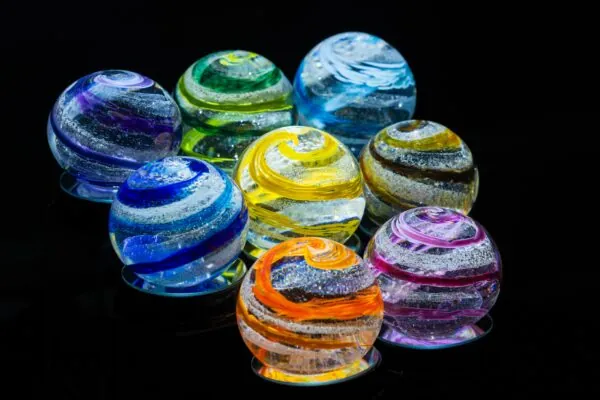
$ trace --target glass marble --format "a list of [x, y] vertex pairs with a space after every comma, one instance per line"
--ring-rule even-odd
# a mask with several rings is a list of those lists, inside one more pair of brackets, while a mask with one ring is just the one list
[[252, 143], [243, 154], [234, 171], [234, 179], [241, 189], [248, 205], [250, 217], [248, 240], [251, 249], [246, 252], [255, 257], [278, 243], [294, 237], [309, 236], [323, 237], [343, 243], [355, 232], [363, 215], [365, 206], [360, 169], [356, 160], [345, 146], [328, 133], [310, 127], [290, 126], [269, 132]]
[[446, 127], [431, 121], [414, 120], [400, 122], [387, 127], [380, 131], [363, 150], [359, 158], [364, 180], [365, 196], [367, 200], [366, 216], [377, 227], [401, 211], [420, 206], [438, 206], [453, 209], [465, 214], [470, 211], [477, 196], [479, 182], [477, 170], [470, 150], [460, 137]]
[[414, 112], [416, 104], [416, 89], [414, 77], [406, 61], [396, 49], [380, 38], [369, 34], [356, 32], [348, 32], [335, 35], [324, 40], [311, 50], [302, 62], [295, 77], [294, 86], [294, 100], [297, 110], [299, 124], [326, 130], [339, 138], [357, 155], [370, 138], [381, 129], [395, 122], [410, 119]]
[[68, 173], [62, 177], [63, 189], [74, 196], [102, 202], [110, 202], [120, 184], [134, 171], [147, 162], [178, 153], [182, 135], [181, 115], [175, 102], [163, 88], [151, 79], [134, 72], [119, 70], [107, 70], [90, 74], [71, 84], [58, 98], [50, 114], [47, 131], [50, 148], [58, 163]]
[[[421, 207], [405, 211], [382, 225], [368, 245], [364, 256], [366, 264], [377, 274], [384, 301], [384, 325], [396, 333], [387, 337], [396, 337], [400, 343], [410, 343], [413, 347], [432, 345], [456, 344], [473, 337], [465, 334], [465, 328], [476, 323], [485, 316], [495, 303], [499, 294], [501, 278], [501, 260], [497, 248], [485, 229], [471, 218], [453, 210], [437, 207]], [[475, 327], [471, 334], [477, 335]]]
[[179, 80], [174, 95], [175, 99], [182, 111], [184, 123], [184, 137], [181, 151], [186, 155], [197, 157], [210, 162], [230, 173], [243, 150], [257, 137], [273, 129], [293, 124], [292, 87], [285, 75], [271, 61], [260, 55], [250, 52], [237, 50], [216, 52], [204, 57], [192, 65]]
[[345, 378], [360, 371], [365, 366], [360, 362], [373, 345], [381, 328], [383, 313], [383, 301], [373, 273], [354, 252], [343, 245], [327, 239], [308, 237], [292, 239], [275, 246], [260, 257], [246, 275], [242, 283], [237, 304], [237, 319], [242, 338], [257, 360], [266, 367], [258, 373], [271, 380], [287, 382], [320, 382]]
[[116, 252], [125, 265], [124, 271], [137, 279], [134, 286], [147, 291], [161, 293], [197, 293], [218, 288], [224, 279], [218, 279], [223, 272], [235, 262], [245, 243], [248, 223], [248, 212], [241, 192], [229, 177], [221, 170], [209, 163], [190, 157], [168, 157], [147, 164], [130, 175], [118, 191], [110, 210], [109, 231], [111, 242]]

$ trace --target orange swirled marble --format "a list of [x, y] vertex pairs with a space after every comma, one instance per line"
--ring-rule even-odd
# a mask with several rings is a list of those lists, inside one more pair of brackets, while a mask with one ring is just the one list
[[383, 316], [383, 301], [373, 273], [365, 265], [360, 257], [343, 245], [327, 239], [308, 237], [288, 240], [275, 246], [260, 257], [245, 277], [241, 287], [237, 305], [237, 321], [243, 339], [253, 354], [264, 366], [261, 374], [270, 379], [289, 382], [322, 382], [331, 379], [343, 379], [365, 368], [363, 358], [371, 348], [380, 330]]
[[344, 243], [359, 226], [365, 207], [361, 173], [357, 162], [348, 149], [330, 134], [313, 128], [291, 126], [274, 130], [260, 137], [247, 148], [236, 166], [233, 177], [243, 193], [249, 208], [250, 220], [249, 243], [253, 248], [249, 253], [255, 257], [274, 245], [291, 238], [306, 236], [323, 237]]

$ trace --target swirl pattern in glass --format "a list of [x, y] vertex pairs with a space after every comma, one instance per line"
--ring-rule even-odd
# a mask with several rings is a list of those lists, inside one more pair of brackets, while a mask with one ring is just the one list
[[245, 242], [248, 222], [248, 212], [240, 190], [224, 172], [208, 163], [189, 157], [168, 157], [145, 165], [133, 173], [120, 188], [111, 208], [109, 222], [109, 231], [112, 244], [119, 257], [128, 268], [146, 282], [163, 287], [190, 287], [205, 283], [216, 277], [237, 258]]
[[93, 73], [78, 80], [68, 87], [58, 98], [50, 114], [47, 131], [50, 148], [54, 156], [62, 168], [78, 179], [94, 184], [115, 187], [119, 185], [134, 171], [146, 163], [167, 156], [174, 155], [178, 152], [182, 136], [180, 111], [174, 101], [162, 87], [149, 78], [133, 72], [120, 70], [108, 70]]
[[417, 120], [396, 123], [381, 130], [363, 150], [359, 159], [365, 185], [365, 194], [367, 201], [367, 217], [379, 225], [400, 212], [411, 208], [423, 206], [438, 206], [453, 209], [465, 214], [470, 211], [477, 196], [479, 182], [477, 169], [474, 164], [471, 152], [465, 143], [454, 132], [436, 122]]
[[182, 111], [185, 127], [182, 149], [184, 154], [200, 158], [215, 164], [230, 173], [243, 150], [257, 137], [273, 129], [289, 125], [293, 122], [292, 89], [291, 85], [279, 68], [263, 56], [250, 52], [237, 50], [216, 52], [204, 57], [189, 67], [179, 81], [174, 94], [175, 99]]
[[237, 320], [242, 337], [249, 349], [261, 363], [278, 371], [281, 377], [284, 373], [302, 375], [318, 374], [332, 372], [332, 377], [339, 379], [335, 372], [359, 362], [375, 342], [382, 324], [383, 306], [381, 294], [371, 270], [364, 265], [362, 259], [343, 245], [326, 239], [316, 238], [299, 238], [286, 241], [274, 247], [261, 256], [247, 274], [241, 286], [237, 307]]
[[238, 163], [234, 172], [234, 179], [241, 189], [248, 205], [250, 216], [250, 228], [248, 240], [255, 247], [264, 250], [290, 238], [305, 236], [314, 236], [328, 238], [342, 243], [348, 239], [357, 228], [364, 212], [365, 203], [360, 170], [357, 162], [348, 149], [332, 136], [325, 132], [307, 127], [292, 126], [275, 130], [262, 136], [249, 146]]
[[485, 316], [495, 303], [499, 294], [501, 275], [501, 261], [497, 248], [483, 227], [470, 218], [453, 210], [436, 207], [422, 207], [405, 211], [382, 225], [368, 245], [364, 256], [366, 264], [377, 274], [384, 301], [385, 312], [384, 323], [391, 328], [406, 335], [418, 338], [437, 338], [451, 335], [464, 326], [475, 323]]
[[301, 64], [297, 72], [294, 83], [294, 98], [300, 124], [322, 129], [333, 134], [339, 138], [357, 155], [370, 137], [386, 126], [399, 121], [410, 119], [414, 113], [416, 102], [416, 90], [414, 77], [406, 61], [398, 51], [382, 39], [369, 34], [356, 32], [348, 32], [335, 35], [323, 41], [310, 51]]

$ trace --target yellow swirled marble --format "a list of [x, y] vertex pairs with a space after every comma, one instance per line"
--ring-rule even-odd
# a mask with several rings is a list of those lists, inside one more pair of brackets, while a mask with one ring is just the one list
[[247, 202], [250, 216], [250, 229], [248, 240], [253, 247], [250, 254], [256, 256], [278, 243], [294, 237], [311, 236], [327, 238], [343, 243], [352, 235], [360, 223], [365, 207], [360, 169], [355, 159], [347, 148], [328, 133], [312, 128], [296, 126], [291, 126], [270, 131], [251, 144], [242, 156], [234, 171], [234, 179], [241, 189]]

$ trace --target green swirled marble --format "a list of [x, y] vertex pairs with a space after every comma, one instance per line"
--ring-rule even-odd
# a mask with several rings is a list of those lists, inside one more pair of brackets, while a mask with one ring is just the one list
[[251, 52], [237, 50], [216, 52], [202, 58], [189, 67], [180, 79], [175, 90], [174, 97], [182, 112], [184, 123], [184, 137], [181, 150], [185, 155], [192, 156], [211, 162], [230, 173], [241, 153], [255, 138], [271, 130], [293, 124], [293, 107], [291, 98], [292, 86], [281, 70], [265, 57]]

